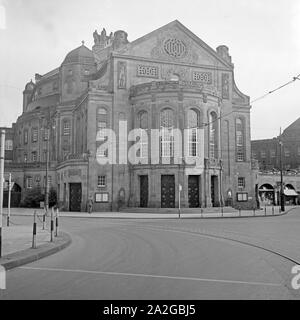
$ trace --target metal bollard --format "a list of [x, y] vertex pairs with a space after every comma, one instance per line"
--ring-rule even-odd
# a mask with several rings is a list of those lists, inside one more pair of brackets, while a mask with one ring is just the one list
[[272, 215], [274, 215], [274, 206], [272, 206]]
[[223, 217], [224, 212], [223, 207], [222, 205], [221, 209], [222, 217]]
[[241, 208], [239, 206], [239, 215], [241, 218]]
[[43, 217], [43, 221], [42, 230], [45, 230], [45, 228], [46, 216], [44, 212]]
[[32, 248], [35, 249], [36, 247], [36, 236], [37, 230], [36, 215], [36, 211], [34, 211], [34, 216], [33, 229], [33, 233], [32, 244]]
[[265, 213], [265, 217], [266, 215], [266, 207], [265, 205], [264, 211]]
[[55, 237], [58, 237], [58, 207], [56, 210], [56, 215], [55, 228], [56, 226], [55, 231]]
[[52, 207], [51, 212], [51, 218], [50, 233], [50, 242], [53, 242], [53, 235], [54, 229], [54, 225], [53, 216], [54, 210]]
[[255, 211], [256, 211], [254, 207], [253, 212], [253, 216], [255, 216]]
[[10, 218], [8, 214], [7, 216], [7, 227], [11, 226], [10, 225]]

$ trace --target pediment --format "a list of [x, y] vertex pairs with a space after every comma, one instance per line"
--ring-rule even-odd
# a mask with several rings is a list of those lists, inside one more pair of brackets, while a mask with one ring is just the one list
[[186, 63], [198, 65], [204, 65], [231, 69], [232, 65], [217, 54], [217, 52], [210, 47], [177, 20], [172, 22], [138, 39], [128, 44], [124, 47], [118, 50], [117, 52], [123, 55], [127, 55], [145, 58], [160, 61], [166, 61], [176, 63]]

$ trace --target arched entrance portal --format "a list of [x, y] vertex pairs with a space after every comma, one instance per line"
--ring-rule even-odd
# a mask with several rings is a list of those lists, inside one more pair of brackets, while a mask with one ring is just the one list
[[294, 186], [291, 184], [286, 184], [284, 188], [285, 202], [286, 205], [296, 205], [298, 202], [298, 194], [295, 190]]
[[[18, 207], [20, 206], [21, 198], [21, 192], [22, 190], [20, 186], [16, 183], [15, 182], [11, 191], [11, 207]], [[3, 207], [8, 207], [8, 190], [4, 190], [3, 199]]]
[[261, 205], [274, 205], [275, 203], [275, 192], [274, 187], [270, 184], [264, 184], [260, 186], [259, 191], [259, 200]]

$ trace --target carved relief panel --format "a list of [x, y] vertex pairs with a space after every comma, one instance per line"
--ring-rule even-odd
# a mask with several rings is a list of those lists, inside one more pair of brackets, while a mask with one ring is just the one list
[[229, 99], [229, 74], [227, 73], [222, 73], [222, 98], [225, 99]]
[[118, 89], [126, 89], [127, 77], [127, 66], [126, 62], [122, 61], [118, 61], [117, 73], [118, 75]]

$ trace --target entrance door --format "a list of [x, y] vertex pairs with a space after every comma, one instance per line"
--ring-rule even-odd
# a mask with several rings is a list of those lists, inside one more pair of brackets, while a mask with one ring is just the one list
[[211, 176], [211, 202], [213, 207], [219, 206], [218, 205], [217, 201], [218, 197], [217, 192], [218, 192], [217, 188], [218, 178], [217, 176]]
[[162, 175], [161, 178], [161, 207], [164, 208], [175, 208], [175, 179], [174, 175]]
[[140, 207], [148, 207], [148, 175], [141, 175], [140, 178]]
[[192, 208], [196, 208], [200, 206], [199, 199], [199, 176], [195, 175], [190, 175], [188, 178], [188, 191], [189, 207]]
[[81, 200], [82, 192], [81, 183], [70, 183], [70, 198], [69, 196], [70, 201], [69, 210], [75, 212], [80, 212], [81, 210]]

